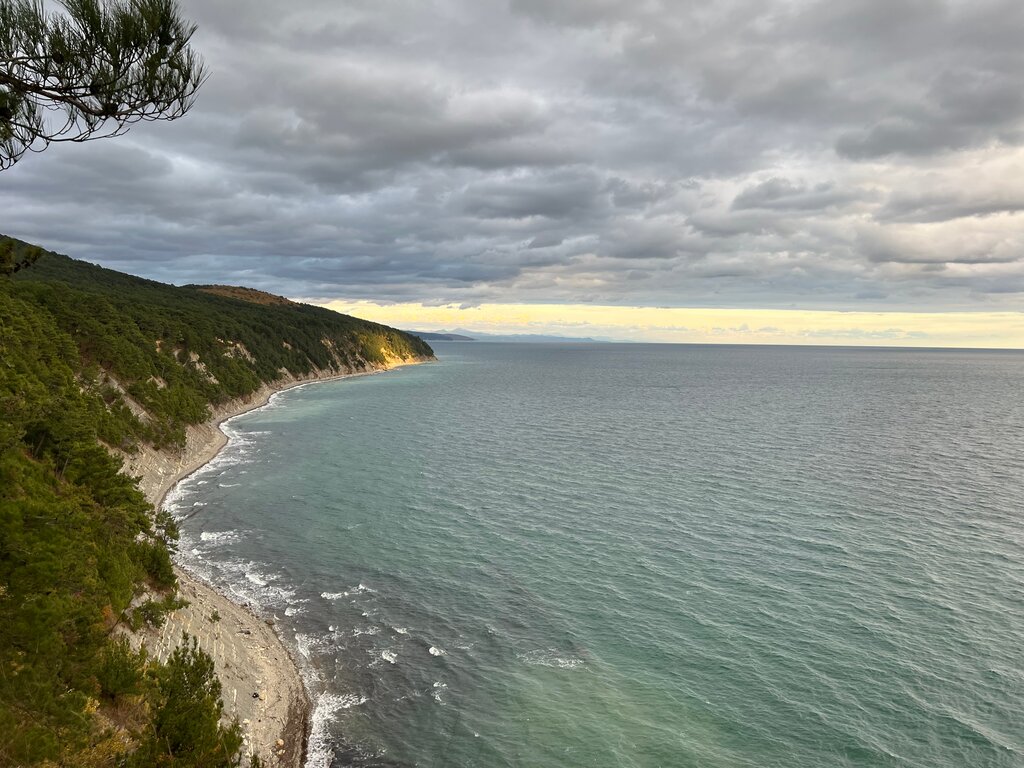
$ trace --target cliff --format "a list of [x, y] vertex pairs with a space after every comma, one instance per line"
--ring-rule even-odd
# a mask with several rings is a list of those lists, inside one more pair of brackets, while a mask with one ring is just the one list
[[[304, 382], [374, 371], [433, 358], [429, 345], [400, 331], [247, 289], [168, 286], [45, 252], [36, 264], [0, 282], [0, 620], [0, 665], [11, 673], [0, 678], [0, 727], [9, 737], [0, 748], [0, 764], [31, 765], [45, 763], [108, 765], [228, 766], [231, 754], [259, 755], [267, 765], [300, 765], [308, 706], [298, 672], [267, 623], [171, 567], [168, 552], [175, 535], [173, 522], [153, 509], [174, 482], [212, 457], [226, 441], [218, 426], [224, 418], [262, 404], [273, 392]], [[177, 582], [190, 605], [181, 607], [167, 590]], [[195, 649], [180, 644], [183, 629], [199, 640]], [[137, 629], [127, 647], [118, 639], [127, 625]], [[151, 650], [147, 658], [131, 650], [142, 642]], [[242, 727], [229, 727], [234, 715]]]

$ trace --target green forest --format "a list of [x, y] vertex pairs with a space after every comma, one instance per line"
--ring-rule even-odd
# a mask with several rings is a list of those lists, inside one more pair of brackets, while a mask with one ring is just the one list
[[[25, 267], [0, 272], [0, 734], [0, 766], [231, 766], [239, 764], [241, 741], [238, 728], [221, 726], [220, 688], [209, 658], [193, 645], [184, 645], [162, 665], [129, 648], [118, 628], [160, 621], [163, 612], [175, 606], [175, 578], [170, 559], [177, 533], [172, 519], [152, 510], [133, 480], [119, 474], [121, 462], [113, 449], [129, 454], [143, 443], [171, 450], [183, 443], [186, 426], [207, 420], [211, 408], [289, 375], [355, 371], [433, 355], [427, 343], [399, 331], [318, 308], [239, 289], [168, 286], [70, 259], [6, 238], [0, 248]], [[145, 592], [164, 596], [140, 605], [132, 600]]]

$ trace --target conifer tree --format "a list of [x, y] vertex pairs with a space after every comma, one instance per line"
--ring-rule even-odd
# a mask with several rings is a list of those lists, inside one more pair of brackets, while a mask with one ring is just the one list
[[40, 151], [53, 142], [77, 142], [119, 135], [139, 121], [172, 120], [184, 115], [193, 105], [197, 90], [207, 78], [203, 62], [188, 44], [197, 27], [181, 19], [175, 0], [63, 0], [64, 13], [47, 13], [41, 0], [0, 0], [0, 170], [10, 167], [29, 151]]
[[10, 275], [30, 266], [38, 260], [42, 254], [42, 249], [36, 246], [28, 246], [18, 249], [18, 244], [12, 239], [0, 236], [0, 275]]

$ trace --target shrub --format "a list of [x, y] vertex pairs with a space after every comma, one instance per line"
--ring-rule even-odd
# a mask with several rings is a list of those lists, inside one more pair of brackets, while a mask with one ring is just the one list
[[144, 651], [134, 652], [126, 639], [120, 638], [109, 643], [104, 649], [96, 676], [101, 688], [101, 695], [113, 701], [119, 696], [136, 695], [142, 692], [143, 671], [146, 655]]
[[155, 672], [157, 695], [151, 731], [133, 757], [132, 765], [139, 766], [166, 765], [184, 768], [233, 768], [238, 765], [242, 743], [241, 730], [237, 721], [226, 728], [219, 725], [224, 706], [221, 701], [221, 685], [215, 674], [213, 659], [200, 649], [195, 638], [186, 635], [182, 644], [171, 655], [167, 662]]

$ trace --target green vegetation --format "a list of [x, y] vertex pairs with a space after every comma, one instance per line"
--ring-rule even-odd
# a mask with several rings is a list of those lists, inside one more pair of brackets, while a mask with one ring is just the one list
[[[35, 265], [16, 274], [12, 287], [14, 296], [42, 307], [79, 350], [82, 370], [91, 385], [107, 404], [109, 415], [98, 435], [108, 445], [125, 448], [141, 440], [159, 446], [181, 444], [185, 426], [207, 420], [209, 407], [249, 393], [288, 374], [299, 376], [319, 371], [332, 372], [357, 371], [403, 359], [433, 355], [426, 342], [387, 327], [342, 315], [325, 309], [279, 299], [280, 304], [221, 296], [199, 287], [176, 287], [145, 280], [47, 252]], [[125, 394], [145, 409], [149, 418], [142, 423], [126, 407]]]
[[198, 648], [195, 638], [185, 642], [174, 651], [166, 664], [156, 668], [155, 675], [157, 702], [150, 730], [142, 744], [132, 756], [131, 766], [141, 768], [156, 766], [199, 766], [215, 768], [237, 765], [242, 740], [240, 726], [236, 723], [226, 729], [218, 725], [223, 711], [221, 700], [221, 685], [214, 673], [213, 661]]
[[35, 247], [28, 247], [9, 239], [0, 238], [0, 276], [9, 275], [28, 267], [37, 261], [43, 253], [42, 249]]
[[[172, 448], [183, 441], [185, 426], [208, 419], [209, 408], [286, 376], [359, 369], [432, 352], [423, 342], [390, 329], [316, 308], [287, 302], [262, 304], [143, 280], [45, 252], [34, 265], [0, 281], [0, 734], [0, 766], [226, 766], [238, 764], [238, 728], [220, 726], [220, 689], [210, 661], [193, 643], [182, 648], [161, 666], [119, 640], [121, 627], [156, 624], [177, 605], [169, 552], [178, 534], [167, 514], [156, 515], [133, 481], [119, 474], [120, 461], [109, 448], [130, 452], [142, 443]], [[20, 253], [29, 247], [15, 242], [11, 253]]]

